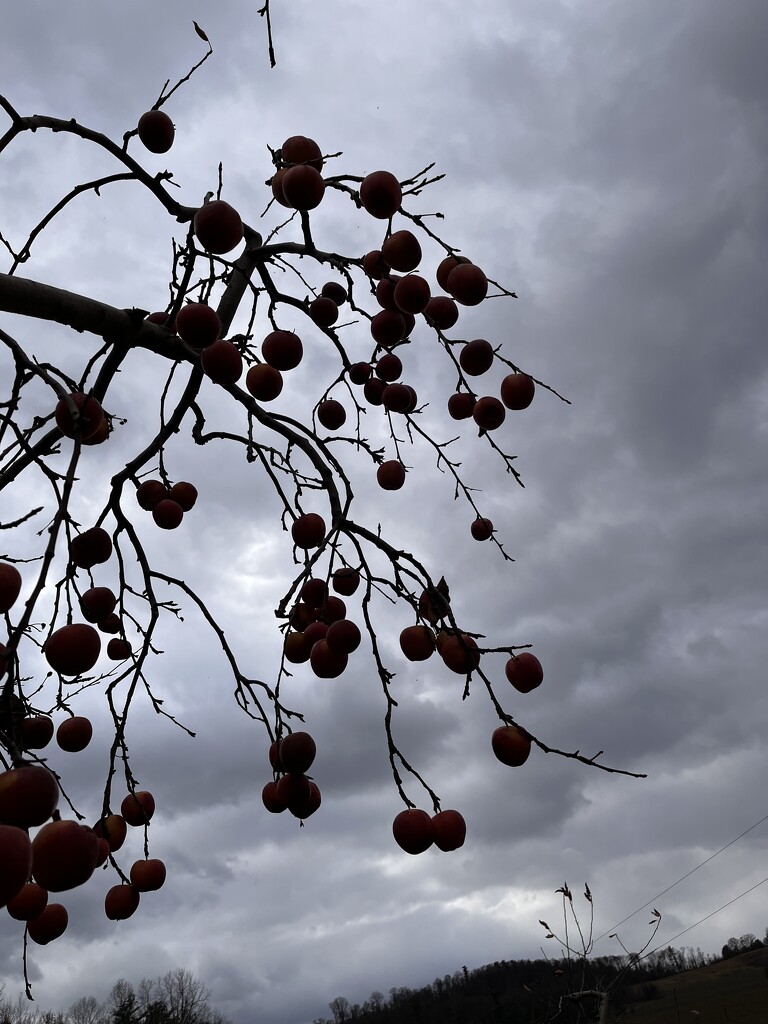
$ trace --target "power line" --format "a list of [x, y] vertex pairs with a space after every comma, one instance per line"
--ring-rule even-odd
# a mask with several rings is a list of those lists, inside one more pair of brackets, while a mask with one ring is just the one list
[[[667, 940], [666, 945], [670, 944], [678, 938], [728, 907], [756, 889], [761, 885], [768, 882], [768, 876], [725, 904], [675, 935], [671, 939]], [[649, 956], [663, 946], [661, 944], [644, 956]]]
[[[689, 877], [699, 869], [707, 864], [754, 829], [764, 822], [768, 820], [768, 814], [745, 830], [718, 850], [649, 900], [644, 904], [628, 915], [614, 926], [596, 938], [595, 942], [599, 941], [617, 930], [621, 925], [629, 920], [637, 914], [651, 905], [677, 885]], [[713, 914], [719, 912], [714, 910]], [[691, 928], [696, 927], [693, 924]]]

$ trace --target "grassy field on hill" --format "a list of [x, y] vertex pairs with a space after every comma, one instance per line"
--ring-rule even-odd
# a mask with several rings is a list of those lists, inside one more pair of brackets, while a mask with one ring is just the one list
[[723, 961], [666, 978], [653, 983], [662, 998], [632, 1004], [622, 1019], [622, 1024], [676, 1024], [695, 1020], [697, 1024], [768, 1024], [768, 947], [745, 953]]

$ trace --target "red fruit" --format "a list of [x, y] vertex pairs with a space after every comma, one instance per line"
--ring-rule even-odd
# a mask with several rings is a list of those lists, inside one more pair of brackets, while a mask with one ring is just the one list
[[228, 253], [243, 240], [243, 226], [239, 213], [229, 204], [222, 200], [215, 200], [207, 203], [196, 212], [193, 221], [193, 230], [203, 249], [214, 254]]
[[430, 287], [425, 278], [415, 274], [410, 274], [398, 281], [394, 289], [394, 302], [399, 310], [412, 314], [421, 313], [426, 307], [431, 297]]
[[339, 282], [328, 282], [321, 288], [321, 295], [332, 299], [338, 307], [346, 302], [348, 298], [347, 290]]
[[351, 383], [358, 385], [362, 385], [366, 383], [371, 376], [372, 370], [370, 363], [364, 362], [358, 362], [351, 365], [349, 372], [349, 379]]
[[426, 319], [433, 325], [442, 331], [449, 329], [455, 325], [459, 316], [459, 310], [453, 299], [442, 296], [433, 296], [429, 301], [423, 312]]
[[330, 624], [325, 640], [332, 650], [346, 654], [354, 652], [359, 646], [361, 642], [361, 633], [359, 628], [353, 621], [346, 619], [340, 619]]
[[514, 657], [510, 657], [505, 666], [505, 672], [508, 680], [520, 693], [527, 693], [538, 687], [543, 680], [543, 669], [537, 657], [528, 652], [523, 652]]
[[406, 331], [406, 323], [403, 314], [389, 310], [382, 310], [373, 316], [370, 323], [370, 330], [372, 338], [381, 346], [386, 347], [394, 345], [405, 337]]
[[66, 908], [60, 904], [48, 904], [38, 916], [28, 921], [27, 926], [27, 933], [30, 939], [36, 943], [43, 945], [55, 940], [63, 934], [68, 924], [68, 914]]
[[456, 392], [449, 397], [448, 404], [448, 410], [449, 414], [453, 419], [458, 420], [466, 419], [471, 417], [476, 401], [475, 395], [464, 392]]
[[447, 290], [456, 300], [464, 305], [473, 306], [479, 304], [486, 297], [488, 289], [488, 281], [483, 271], [478, 267], [470, 263], [455, 267], [447, 276]]
[[490, 396], [486, 396], [478, 399], [473, 409], [472, 416], [480, 429], [487, 431], [496, 429], [504, 422], [506, 413], [504, 407], [500, 401], [494, 397]]
[[[7, 904], [7, 911], [14, 920], [28, 921], [42, 913], [46, 906], [48, 899], [48, 892], [36, 882], [27, 882]], [[29, 842], [29, 849], [30, 871], [31, 869], [31, 842]], [[0, 897], [0, 906], [3, 901]], [[5, 870], [5, 858], [3, 864]]]
[[376, 375], [381, 379], [388, 382], [396, 381], [401, 374], [403, 369], [401, 360], [396, 354], [388, 353], [379, 359], [376, 366]]
[[381, 464], [377, 470], [377, 482], [382, 489], [391, 490], [396, 490], [401, 488], [405, 481], [406, 472], [402, 463], [397, 460], [391, 460]]
[[22, 743], [25, 750], [42, 749], [47, 746], [53, 736], [54, 728], [52, 720], [48, 716], [39, 715], [22, 719]]
[[138, 135], [141, 142], [150, 152], [159, 154], [167, 152], [173, 144], [175, 133], [174, 125], [170, 117], [161, 110], [154, 109], [144, 113], [140, 118], [138, 124]]
[[415, 328], [415, 317], [411, 313], [403, 312], [402, 313], [406, 325], [404, 338], [408, 339]]
[[57, 806], [59, 798], [59, 788], [53, 773], [41, 764], [22, 763], [17, 766], [0, 774], [0, 822], [24, 829], [41, 825], [49, 819]]
[[189, 303], [180, 310], [177, 316], [176, 325], [177, 331], [182, 340], [192, 347], [198, 349], [202, 349], [214, 343], [219, 338], [221, 331], [221, 323], [217, 313], [212, 307], [204, 303]]
[[285, 774], [278, 782], [276, 788], [277, 799], [284, 803], [289, 810], [293, 806], [302, 806], [309, 798], [311, 794], [310, 780], [303, 774]]
[[493, 524], [491, 520], [486, 518], [478, 518], [471, 523], [471, 533], [473, 538], [478, 541], [483, 541], [487, 540], [492, 536], [493, 530]]
[[105, 913], [107, 918], [111, 920], [125, 920], [132, 916], [138, 907], [140, 900], [140, 892], [138, 888], [132, 885], [119, 884], [110, 888], [105, 897]]
[[327, 595], [321, 607], [317, 609], [319, 618], [330, 624], [345, 618], [346, 614], [346, 605], [341, 599], [332, 595]]
[[300, 164], [287, 170], [282, 180], [283, 195], [290, 207], [303, 211], [309, 211], [316, 208], [322, 201], [325, 189], [325, 184], [320, 172], [311, 166]]
[[472, 376], [478, 376], [486, 372], [492, 365], [494, 358], [494, 351], [492, 345], [484, 339], [476, 339], [463, 346], [459, 359], [460, 364], [465, 373]]
[[243, 367], [243, 359], [238, 349], [231, 341], [220, 339], [203, 349], [201, 356], [201, 365], [204, 372], [213, 382], [222, 386], [232, 386], [241, 378]]
[[292, 664], [302, 664], [309, 660], [311, 647], [305, 639], [304, 633], [300, 631], [293, 631], [286, 634], [284, 642], [284, 654], [285, 660]]
[[119, 633], [122, 627], [121, 621], [117, 614], [112, 613], [103, 620], [98, 622], [98, 630], [108, 634], [114, 634]]
[[137, 503], [145, 510], [150, 511], [154, 509], [159, 502], [169, 496], [169, 492], [166, 486], [161, 480], [155, 479], [150, 479], [142, 482], [138, 487], [136, 493]]
[[394, 270], [405, 273], [412, 271], [417, 267], [421, 260], [422, 254], [421, 247], [415, 235], [406, 228], [393, 233], [385, 239], [381, 249], [382, 258], [386, 264]]
[[300, 602], [292, 609], [289, 621], [291, 628], [298, 630], [303, 630], [316, 620], [317, 616], [315, 607], [310, 606], [304, 602]]
[[101, 641], [98, 633], [93, 626], [84, 624], [70, 624], [62, 627], [54, 632], [45, 643], [43, 652], [51, 668], [62, 675], [76, 676], [86, 672], [93, 668], [97, 661], [101, 650]]
[[81, 439], [82, 444], [88, 446], [94, 446], [102, 443], [108, 439], [111, 430], [110, 423], [105, 415], [100, 424], [94, 432]]
[[287, 809], [287, 803], [280, 798], [277, 793], [277, 783], [274, 781], [270, 781], [262, 788], [262, 801], [266, 809], [271, 813], [281, 813]]
[[292, 208], [286, 199], [283, 193], [282, 186], [283, 181], [288, 168], [281, 168], [275, 173], [270, 182], [273, 195], [277, 202], [281, 205], [287, 208]]
[[434, 843], [434, 829], [431, 816], [425, 811], [418, 809], [409, 809], [401, 812], [395, 817], [392, 827], [394, 838], [398, 845], [407, 853], [417, 855], [427, 850]]
[[185, 481], [179, 481], [172, 486], [169, 493], [169, 498], [179, 504], [184, 512], [189, 512], [195, 506], [198, 496], [198, 490], [192, 483]]
[[497, 728], [492, 735], [492, 749], [497, 759], [506, 765], [515, 767], [520, 766], [527, 760], [531, 749], [531, 741], [516, 725], [505, 725]]
[[267, 363], [251, 366], [246, 376], [246, 388], [257, 401], [268, 402], [277, 398], [283, 389], [283, 379], [279, 371]]
[[0, 908], [16, 897], [25, 885], [30, 875], [32, 863], [32, 850], [29, 836], [22, 828], [0, 823], [0, 863], [2, 867], [0, 874]]
[[97, 836], [97, 856], [96, 867], [102, 866], [107, 860], [110, 854], [110, 850], [108, 841], [105, 838]]
[[335, 592], [346, 596], [350, 596], [355, 593], [360, 583], [360, 574], [356, 569], [349, 567], [343, 567], [334, 572], [332, 578], [332, 587]]
[[152, 312], [147, 318], [147, 321], [160, 326], [164, 327], [172, 333], [176, 334], [176, 326], [175, 319], [169, 322], [169, 313], [162, 311]]
[[426, 619], [434, 625], [448, 613], [450, 600], [436, 589], [429, 590], [425, 589], [420, 596], [418, 607], [419, 615]]
[[107, 656], [110, 660], [117, 661], [123, 661], [130, 657], [132, 652], [132, 646], [127, 640], [120, 638], [112, 638], [107, 645]]
[[521, 373], [513, 373], [506, 376], [501, 383], [501, 398], [504, 404], [508, 409], [518, 411], [529, 407], [532, 402], [535, 392], [535, 383], [529, 375]]
[[310, 651], [316, 642], [325, 638], [329, 627], [327, 622], [316, 621], [307, 625], [304, 631], [304, 640]]
[[377, 377], [373, 377], [365, 382], [363, 394], [366, 400], [370, 405], [377, 406], [382, 405], [383, 399], [383, 392], [386, 386], [386, 382]]
[[300, 592], [300, 600], [313, 607], [321, 606], [326, 597], [328, 592], [327, 583], [323, 580], [318, 578], [311, 578], [305, 582]]
[[331, 298], [323, 296], [319, 296], [312, 301], [309, 305], [309, 315], [315, 324], [321, 327], [330, 327], [338, 320], [339, 314], [339, 308], [335, 301]]
[[312, 647], [310, 657], [310, 662], [313, 672], [320, 678], [335, 678], [341, 675], [347, 667], [348, 657], [346, 653], [333, 650], [328, 644], [326, 640], [322, 639], [317, 641]]
[[155, 809], [155, 802], [152, 794], [147, 791], [135, 791], [135, 793], [126, 795], [121, 804], [121, 813], [127, 824], [136, 827], [145, 825], [153, 816]]
[[478, 667], [480, 659], [480, 654], [477, 650], [477, 644], [473, 637], [466, 634], [460, 634], [460, 636], [449, 635], [441, 647], [440, 654], [447, 667], [458, 674], [466, 675]]
[[152, 511], [152, 516], [157, 526], [166, 530], [176, 529], [181, 524], [184, 515], [184, 511], [179, 503], [169, 498], [167, 498], [158, 503]]
[[33, 862], [32, 872], [36, 881], [50, 892], [59, 892], [74, 888], [86, 882], [95, 870], [98, 854], [98, 838], [91, 829], [72, 820], [63, 819], [48, 823], [39, 830], [32, 843]]
[[21, 575], [14, 565], [6, 562], [0, 562], [0, 614], [6, 613], [13, 606], [19, 595], [22, 582]]
[[80, 605], [83, 616], [88, 623], [97, 623], [102, 621], [112, 614], [117, 602], [117, 598], [111, 589], [106, 587], [94, 587], [84, 592], [81, 598]]
[[68, 396], [74, 403], [79, 412], [77, 423], [69, 409], [67, 402], [63, 398], [57, 403], [54, 415], [57, 426], [66, 437], [83, 440], [91, 437], [101, 428], [105, 418], [103, 409], [97, 398], [81, 393], [73, 393]]
[[394, 383], [386, 386], [382, 394], [382, 403], [387, 410], [397, 413], [405, 413], [412, 407], [413, 401], [413, 396], [412, 389], [407, 385], [400, 383]]
[[293, 802], [289, 807], [290, 813], [296, 817], [303, 820], [312, 815], [321, 806], [321, 796], [320, 791], [315, 782], [310, 780], [310, 793], [306, 800], [301, 801], [297, 800]]
[[394, 300], [394, 290], [397, 283], [402, 279], [395, 275], [382, 278], [376, 288], [376, 297], [377, 301], [382, 308], [392, 311], [398, 312], [399, 310]]
[[60, 749], [69, 752], [79, 752], [87, 747], [93, 735], [93, 729], [91, 721], [87, 718], [82, 716], [74, 716], [66, 719], [60, 723], [56, 732], [56, 740]]
[[401, 632], [399, 640], [401, 649], [406, 658], [411, 661], [423, 661], [429, 658], [435, 651], [435, 637], [433, 631], [425, 625], [418, 624], [406, 628]]
[[363, 208], [372, 216], [378, 219], [390, 219], [398, 210], [402, 201], [402, 190], [398, 179], [388, 171], [380, 170], [369, 174], [364, 178], [360, 186], [360, 198]]
[[304, 549], [319, 547], [325, 538], [326, 530], [325, 522], [319, 514], [313, 513], [308, 513], [298, 517], [292, 525], [291, 532], [293, 540], [297, 547]]
[[280, 371], [288, 371], [299, 365], [303, 356], [303, 346], [300, 338], [294, 333], [277, 330], [267, 335], [262, 344], [262, 356], [267, 364]]
[[94, 825], [92, 830], [98, 837], [106, 840], [108, 844], [110, 852], [117, 852], [123, 845], [127, 835], [127, 824], [122, 815], [116, 814], [109, 814]]
[[162, 860], [155, 858], [135, 861], [130, 870], [130, 880], [132, 885], [138, 892], [157, 891], [162, 887], [166, 878], [166, 866]]
[[318, 144], [313, 139], [300, 135], [287, 138], [281, 148], [281, 159], [284, 164], [302, 164], [306, 163], [318, 171], [322, 170], [323, 164], [322, 154]]
[[456, 810], [446, 809], [433, 816], [432, 821], [435, 845], [444, 852], [455, 850], [463, 845], [466, 837], [466, 823], [462, 815]]
[[381, 250], [372, 250], [363, 257], [362, 264], [363, 270], [368, 276], [374, 280], [379, 280], [389, 275], [390, 271], [389, 266], [383, 261]]
[[437, 269], [436, 274], [436, 279], [441, 288], [445, 291], [449, 291], [447, 282], [449, 274], [458, 266], [462, 264], [469, 264], [470, 262], [466, 257], [455, 255], [449, 255], [442, 260]]
[[278, 752], [282, 770], [289, 773], [302, 774], [306, 773], [314, 762], [316, 754], [316, 743], [310, 734], [300, 730], [282, 738], [278, 745]]
[[346, 419], [346, 413], [344, 408], [339, 401], [329, 399], [320, 403], [317, 409], [317, 420], [327, 429], [332, 430], [339, 429], [344, 423]]
[[89, 569], [95, 565], [104, 563], [109, 559], [112, 553], [112, 541], [107, 531], [98, 527], [94, 527], [73, 538], [69, 548], [70, 559], [78, 568]]

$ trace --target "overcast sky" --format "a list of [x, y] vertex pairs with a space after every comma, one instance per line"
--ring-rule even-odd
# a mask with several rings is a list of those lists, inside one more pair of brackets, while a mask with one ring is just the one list
[[[387, 764], [381, 689], [365, 644], [340, 680], [317, 680], [303, 667], [286, 686], [287, 703], [303, 709], [319, 749], [315, 770], [324, 805], [305, 825], [264, 811], [259, 797], [268, 773], [265, 732], [236, 709], [225, 659], [193, 611], [164, 628], [151, 684], [196, 740], [138, 704], [128, 734], [134, 773], [158, 800], [150, 848], [168, 864], [169, 881], [125, 924], [103, 919], [107, 873], [65, 896], [71, 923], [63, 939], [29, 953], [38, 1005], [64, 1009], [82, 994], [103, 998], [119, 976], [134, 981], [180, 966], [197, 973], [235, 1024], [303, 1024], [324, 1015], [335, 995], [362, 1002], [374, 990], [425, 984], [460, 967], [541, 954], [540, 918], [555, 918], [559, 884], [592, 887], [599, 935], [650, 901], [664, 915], [656, 944], [665, 943], [766, 877], [768, 825], [764, 822], [663, 897], [656, 895], [766, 815], [768, 516], [768, 350], [766, 344], [768, 12], [761, 0], [582, 2], [273, 0], [277, 68], [268, 68], [265, 29], [254, 1], [102, 4], [27, 2], [3, 10], [2, 91], [20, 112], [72, 117], [119, 140], [154, 102], [165, 78], [177, 79], [205, 52], [190, 23], [195, 17], [210, 36], [215, 54], [166, 107], [177, 125], [176, 144], [161, 158], [132, 149], [151, 172], [172, 168], [181, 201], [195, 205], [224, 172], [224, 195], [255, 227], [268, 201], [269, 145], [306, 133], [337, 158], [328, 173], [391, 170], [403, 179], [434, 161], [442, 181], [410, 203], [416, 213], [444, 212], [438, 232], [520, 296], [465, 311], [454, 337], [487, 337], [516, 363], [569, 398], [567, 405], [540, 388], [530, 410], [509, 416], [498, 436], [527, 485], [520, 489], [468, 430], [454, 449], [514, 564], [468, 535], [472, 517], [424, 449], [408, 450], [409, 479], [396, 495], [375, 490], [360, 470], [358, 521], [381, 527], [451, 584], [456, 618], [494, 645], [530, 643], [544, 665], [544, 685], [526, 697], [507, 692], [502, 659], [489, 663], [506, 708], [546, 743], [648, 775], [644, 781], [608, 774], [536, 749], [520, 770], [502, 767], [489, 750], [495, 714], [480, 686], [462, 703], [462, 680], [435, 663], [407, 665], [396, 647], [409, 612], [380, 608], [379, 642], [394, 671], [397, 741], [449, 806], [463, 811], [470, 831], [462, 851], [409, 857], [394, 846], [390, 821], [402, 807]], [[197, 483], [201, 501], [177, 533], [160, 538], [135, 508], [129, 509], [159, 566], [189, 578], [206, 595], [253, 674], [273, 680], [280, 660], [274, 609], [295, 570], [266, 480], [223, 445], [195, 449], [181, 436], [171, 448], [172, 476]], [[22, 274], [127, 307], [160, 308], [167, 302], [171, 237], [184, 235], [150, 198], [124, 183], [73, 205], [38, 243]], [[76, 140], [37, 132], [10, 147], [0, 169], [0, 230], [18, 244], [50, 205], [77, 183], [116, 168]], [[94, 480], [78, 499], [84, 522], [104, 505], [110, 477], [134, 452], [156, 416], [152, 355], [143, 352], [138, 372], [117, 385], [113, 407], [129, 420], [119, 437], [94, 452]], [[86, 815], [97, 814], [110, 736], [98, 694], [86, 694], [80, 705], [98, 724], [88, 752], [51, 756]], [[407, 355], [408, 378], [428, 402], [423, 425], [443, 440], [458, 432], [443, 411], [454, 380], [426, 332]], [[313, 216], [317, 244], [358, 256], [381, 242], [382, 225], [335, 198]], [[767, 885], [673, 941], [717, 952], [729, 936], [768, 927]], [[0, 323], [31, 350], [56, 356], [75, 374], [95, 340], [2, 315]], [[5, 915], [0, 921], [0, 977], [10, 995], [20, 990], [21, 929]], [[296, 375], [293, 395], [317, 399], [317, 374], [335, 372], [319, 350]], [[627, 948], [641, 947], [649, 932], [646, 909], [619, 928]], [[229, 406], [209, 387], [211, 421], [226, 424]], [[141, 854], [135, 834], [122, 864]], [[596, 953], [621, 951], [605, 937]]]

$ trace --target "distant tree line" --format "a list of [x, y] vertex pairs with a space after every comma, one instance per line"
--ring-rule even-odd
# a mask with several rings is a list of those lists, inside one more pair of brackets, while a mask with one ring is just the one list
[[721, 953], [721, 958], [725, 960], [749, 951], [762, 948], [768, 945], [768, 929], [766, 929], [765, 935], [762, 941], [751, 933], [745, 933], [740, 938], [732, 937], [723, 945]]
[[652, 984], [655, 980], [716, 962], [720, 958], [693, 947], [678, 948], [667, 947], [655, 951], [637, 962], [629, 955], [554, 960], [550, 959], [501, 961], [470, 971], [466, 967], [420, 988], [395, 987], [390, 989], [388, 997], [376, 990], [361, 1004], [351, 1002], [341, 995], [328, 1004], [332, 1017], [315, 1019], [314, 1024], [465, 1024], [476, 1021], [486, 1024], [530, 1024], [559, 1012], [558, 1021], [583, 1020], [583, 1007], [560, 1004], [565, 993], [591, 987], [604, 991], [616, 983], [611, 998], [612, 1013], [618, 1012], [628, 1003], [654, 998], [657, 993]]
[[81, 997], [65, 1012], [41, 1011], [31, 1006], [26, 997], [20, 993], [16, 1000], [6, 998], [0, 989], [0, 1024], [232, 1024], [229, 1020], [211, 1005], [211, 994], [202, 982], [187, 970], [179, 968], [155, 979], [144, 979], [134, 986], [123, 979], [116, 982], [103, 1004], [91, 995]]

